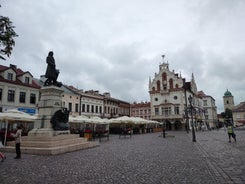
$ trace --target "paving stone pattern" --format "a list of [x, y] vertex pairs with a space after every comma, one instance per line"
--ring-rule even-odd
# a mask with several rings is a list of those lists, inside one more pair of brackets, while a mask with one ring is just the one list
[[119, 139], [119, 135], [111, 135], [109, 141], [102, 141], [99, 147], [53, 156], [42, 156], [23, 154], [21, 159], [17, 160], [13, 159], [16, 155], [13, 153], [4, 153], [8, 157], [4, 162], [0, 162], [0, 184], [43, 184], [75, 183], [88, 184], [184, 184], [197, 184], [236, 183], [241, 184], [245, 183], [245, 131], [237, 131], [237, 142], [229, 143], [227, 134], [224, 130], [203, 132], [196, 132], [197, 143], [192, 143], [192, 133], [180, 132], [168, 132], [168, 137], [164, 139], [160, 133], [153, 133], [134, 135], [130, 138], [128, 137]]

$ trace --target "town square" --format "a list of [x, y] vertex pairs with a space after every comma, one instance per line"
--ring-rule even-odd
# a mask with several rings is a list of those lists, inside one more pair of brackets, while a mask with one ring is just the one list
[[83, 0], [60, 1], [56, 0], [30, 1], [4, 1], [0, 5], [0, 128], [0, 184], [44, 183], [123, 184], [241, 184], [245, 183], [245, 130], [244, 69], [245, 47], [243, 18], [245, 14], [245, 3], [241, 0], [236, 1], [220, 0], [155, 0], [151, 1], [135, 0], [93, 0], [89, 1]]
[[6, 153], [7, 158], [4, 162], [0, 162], [0, 183], [6, 184], [9, 183], [28, 183], [32, 184], [47, 183], [80, 183], [84, 184], [109, 183], [113, 184], [117, 183], [134, 184], [150, 184], [193, 183], [214, 184], [218, 183], [241, 184], [245, 182], [245, 159], [244, 154], [245, 148], [244, 135], [244, 130], [237, 131], [237, 142], [228, 143], [228, 139], [227, 132], [223, 130], [212, 130], [214, 131], [197, 132], [197, 142], [193, 144], [191, 140], [191, 135], [184, 132], [169, 132], [169, 136], [164, 139], [160, 133], [151, 133], [134, 135], [130, 138], [119, 138], [118, 135], [111, 135], [109, 141], [102, 140], [100, 145], [96, 147], [59, 155], [51, 156], [42, 156], [38, 155], [24, 154], [20, 160], [14, 160], [15, 153]]

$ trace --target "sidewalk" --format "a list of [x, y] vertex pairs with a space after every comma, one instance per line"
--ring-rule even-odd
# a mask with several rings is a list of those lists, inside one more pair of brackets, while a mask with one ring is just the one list
[[207, 132], [196, 132], [197, 143], [192, 143], [192, 134], [184, 132], [168, 132], [168, 135], [173, 135], [164, 139], [159, 135], [162, 133], [153, 133], [134, 135], [130, 138], [121, 138], [117, 135], [111, 135], [109, 141], [102, 141], [99, 147], [59, 155], [49, 156], [40, 156], [23, 154], [20, 160], [13, 159], [16, 154], [10, 153], [5, 153], [7, 157], [4, 163], [0, 162], [0, 183], [6, 184], [19, 183], [29, 183], [33, 184], [50, 183], [70, 183], [99, 184], [103, 183], [110, 184], [156, 184], [201, 183], [205, 184], [228, 183], [245, 183], [245, 155], [245, 131], [237, 131], [237, 143], [228, 143], [228, 137], [225, 131], [214, 131]]

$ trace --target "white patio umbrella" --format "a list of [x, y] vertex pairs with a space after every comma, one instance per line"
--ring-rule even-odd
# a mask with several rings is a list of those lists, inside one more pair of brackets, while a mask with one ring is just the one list
[[22, 121], [31, 121], [31, 122], [35, 121], [36, 117], [37, 116], [33, 116], [21, 111], [15, 110], [9, 110], [7, 111], [6, 111], [2, 113], [0, 113], [0, 120], [8, 120], [19, 121], [17, 120]]
[[21, 121], [30, 122], [34, 122], [37, 117], [36, 116], [32, 116], [24, 112], [16, 110], [17, 109], [12, 109], [14, 110], [9, 110], [2, 113], [0, 113], [0, 119], [3, 123], [3, 121], [6, 122], [5, 136], [4, 143], [5, 146], [6, 142], [7, 132], [8, 126], [8, 122], [11, 121]]
[[79, 116], [69, 116], [69, 122], [81, 123], [85, 123], [89, 122], [89, 118], [87, 116], [81, 115]]
[[99, 117], [95, 116], [90, 118], [89, 117], [90, 122], [96, 124], [109, 124], [109, 123], [108, 119], [103, 119]]
[[133, 122], [136, 124], [148, 124], [148, 121], [142, 118], [138, 117], [131, 117]]
[[124, 116], [120, 117], [113, 119], [110, 120], [110, 123], [115, 123], [118, 124], [116, 123], [120, 124], [133, 123], [133, 119], [127, 116]]

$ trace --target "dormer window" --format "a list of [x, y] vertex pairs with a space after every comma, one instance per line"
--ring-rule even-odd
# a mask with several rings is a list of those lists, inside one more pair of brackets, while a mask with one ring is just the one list
[[7, 75], [7, 79], [13, 81], [13, 73], [8, 73]]
[[26, 84], [30, 84], [30, 77], [25, 77], [25, 82]]

